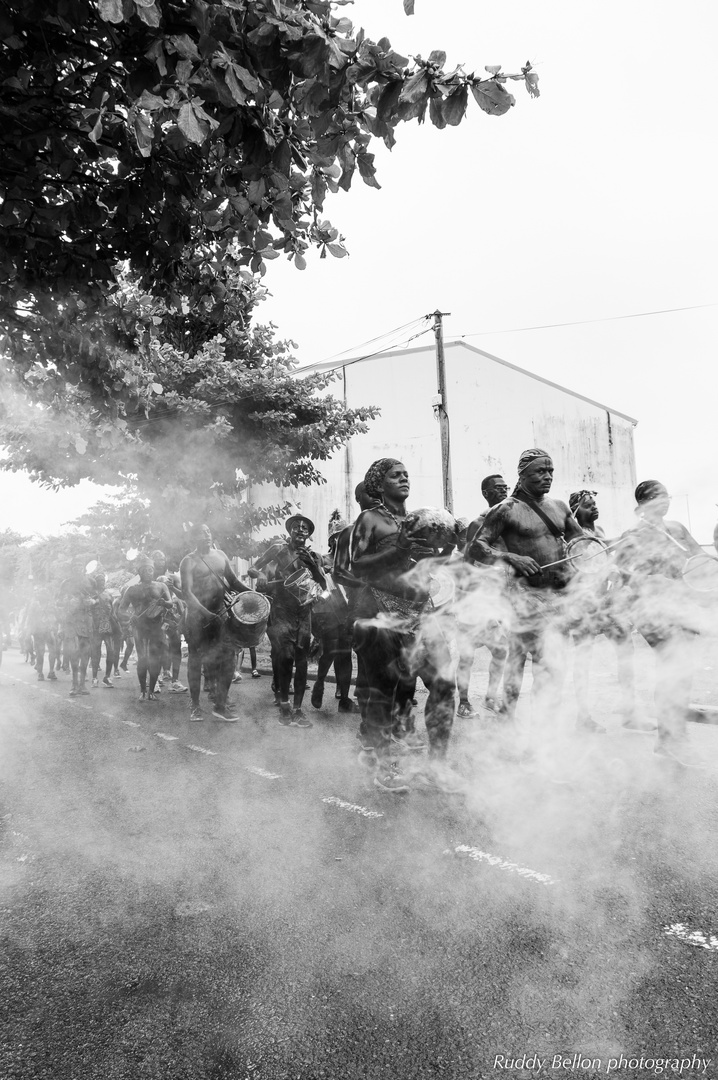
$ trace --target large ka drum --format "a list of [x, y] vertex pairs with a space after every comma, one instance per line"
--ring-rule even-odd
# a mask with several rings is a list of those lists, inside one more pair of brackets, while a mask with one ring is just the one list
[[266, 630], [270, 611], [270, 602], [263, 594], [252, 591], [246, 591], [238, 594], [230, 593], [226, 596], [227, 628], [235, 644], [240, 648], [252, 647], [258, 645]]

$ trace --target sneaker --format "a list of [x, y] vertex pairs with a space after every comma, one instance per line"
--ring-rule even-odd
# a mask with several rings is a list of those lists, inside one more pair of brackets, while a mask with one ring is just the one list
[[38, 674], [38, 681], [44, 681], [45, 679], [44, 673], [40, 672]]
[[[127, 673], [128, 671], [128, 665], [125, 663], [121, 663], [120, 666], [121, 671]], [[118, 673], [118, 677], [120, 677], [119, 675]]]
[[92, 687], [94, 688], [99, 686], [99, 682], [97, 678], [93, 678], [92, 681]]
[[424, 791], [450, 795], [464, 793], [467, 787], [466, 782], [448, 766], [439, 762], [432, 762], [426, 768], [416, 772], [412, 778], [412, 787]]
[[237, 682], [242, 681], [243, 677], [241, 673], [239, 671], [235, 671], [232, 681], [232, 682], [236, 683]]
[[105, 677], [103, 680], [103, 686], [107, 687], [108, 688], [113, 689], [115, 688], [112, 682], [109, 678], [110, 677]]
[[213, 718], [225, 722], [236, 722], [239, 718], [237, 714], [230, 707], [226, 706], [223, 709], [216, 706], [213, 709], [212, 714]]
[[464, 718], [475, 717], [476, 712], [470, 702], [467, 700], [465, 701], [461, 701], [457, 709], [457, 716]]
[[314, 725], [304, 714], [301, 709], [295, 709], [292, 714], [291, 725], [301, 728], [306, 729], [312, 728]]
[[182, 693], [187, 692], [187, 687], [177, 680], [176, 680], [170, 685], [170, 690], [175, 693]]
[[649, 719], [643, 720], [634, 716], [628, 716], [623, 721], [621, 725], [621, 730], [632, 733], [649, 734], [655, 734], [657, 729], [657, 725], [655, 721]]
[[340, 698], [337, 708], [337, 713], [343, 713], [354, 714], [354, 706], [352, 702], [349, 698]]
[[482, 703], [482, 707], [494, 713], [501, 713], [503, 707], [503, 703], [500, 699], [487, 695], [486, 695]]
[[667, 762], [685, 768], [707, 769], [705, 761], [696, 756], [695, 751], [685, 742], [670, 741], [672, 742], [659, 742], [654, 749], [654, 755]]
[[409, 792], [410, 788], [405, 776], [404, 776], [397, 770], [396, 766], [392, 764], [388, 769], [379, 771], [373, 780], [374, 786], [383, 791], [396, 794], [405, 793]]
[[292, 707], [290, 703], [286, 702], [277, 702], [279, 709], [278, 722], [284, 726], [291, 726], [292, 722]]
[[83, 685], [77, 689], [77, 694], [83, 696], [90, 696], [90, 691]]
[[203, 714], [201, 708], [198, 706], [192, 706], [190, 714], [190, 722], [199, 722], [203, 721]]
[[408, 750], [414, 752], [420, 751], [426, 748], [427, 744], [426, 739], [413, 730], [406, 733], [404, 737], [403, 741]]
[[257, 678], [261, 678], [262, 676], [260, 672], [255, 668], [256, 669], [252, 669], [251, 673], [251, 677], [255, 679]]
[[311, 695], [311, 704], [313, 708], [320, 709], [322, 705], [324, 688], [324, 684], [322, 682], [316, 681], [313, 687]]
[[57, 681], [57, 677], [55, 673], [54, 672], [50, 672], [47, 677], [48, 680], [53, 681]]
[[120, 669], [116, 669], [114, 672], [114, 676], [113, 674], [114, 679], [117, 679], [121, 678], [121, 673]]

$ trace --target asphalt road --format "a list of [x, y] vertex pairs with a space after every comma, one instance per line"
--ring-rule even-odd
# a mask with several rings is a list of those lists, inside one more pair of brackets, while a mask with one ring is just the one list
[[[337, 716], [331, 687], [311, 731], [280, 727], [270, 700], [269, 679], [243, 681], [232, 689], [242, 717], [237, 724], [190, 724], [188, 696], [163, 694], [157, 703], [139, 703], [134, 668], [111, 690], [93, 689], [89, 698], [69, 699], [67, 677], [41, 684], [15, 651], [5, 652], [0, 678], [0, 775], [0, 889], [2, 948], [0, 956], [0, 1077], [63, 1080], [259, 1080], [479, 1078], [504, 1076], [645, 1077], [662, 1074], [655, 1061], [671, 1062], [664, 1075], [718, 1077], [718, 855], [715, 838], [718, 797], [718, 728], [692, 724], [691, 737], [707, 768], [679, 771], [653, 757], [651, 737], [618, 734], [611, 655], [599, 648], [594, 666], [595, 714], [609, 724], [608, 736], [577, 736], [567, 727], [532, 767], [516, 763], [511, 740], [489, 719], [457, 720], [450, 757], [468, 784], [466, 795], [389, 795], [376, 790], [356, 761], [356, 717]], [[714, 692], [709, 649], [699, 679], [704, 701]], [[644, 696], [650, 684], [650, 657], [641, 652], [639, 674]]]

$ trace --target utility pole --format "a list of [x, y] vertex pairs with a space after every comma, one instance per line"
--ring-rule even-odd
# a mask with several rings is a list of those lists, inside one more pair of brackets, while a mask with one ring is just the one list
[[438, 419], [440, 425], [442, 489], [444, 508], [453, 514], [453, 491], [451, 471], [450, 442], [450, 435], [446, 381], [446, 377], [442, 319], [451, 313], [443, 313], [437, 310], [433, 313], [436, 348], [437, 372], [437, 394], [433, 401], [434, 412]]

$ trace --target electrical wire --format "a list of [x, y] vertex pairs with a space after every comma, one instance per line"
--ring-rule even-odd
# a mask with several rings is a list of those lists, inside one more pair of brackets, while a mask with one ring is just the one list
[[645, 312], [634, 313], [626, 315], [589, 319], [553, 324], [548, 324], [491, 331], [484, 331], [452, 336], [452, 340], [462, 340], [466, 338], [480, 336], [489, 336], [546, 329], [567, 327], [646, 317], [679, 312], [697, 310], [716, 307], [718, 303], [704, 304]]

